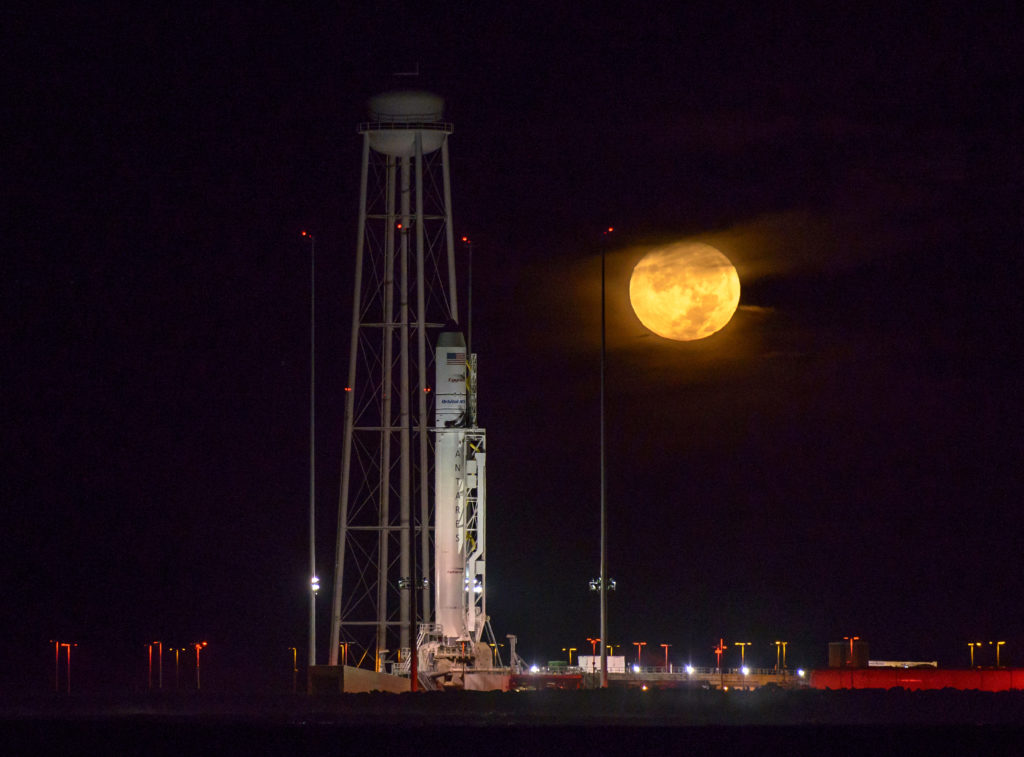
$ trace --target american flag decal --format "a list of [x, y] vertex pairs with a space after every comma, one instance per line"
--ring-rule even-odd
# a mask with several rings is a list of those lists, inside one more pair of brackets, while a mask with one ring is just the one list
[[446, 365], [461, 365], [465, 363], [465, 352], [446, 352]]

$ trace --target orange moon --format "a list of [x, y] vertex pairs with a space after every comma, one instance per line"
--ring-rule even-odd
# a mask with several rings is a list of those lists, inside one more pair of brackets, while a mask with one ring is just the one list
[[654, 333], [671, 340], [688, 341], [702, 339], [722, 329], [731, 319], [739, 304], [740, 282], [735, 268], [726, 256], [714, 247], [700, 242], [684, 242], [649, 251], [634, 267], [629, 284], [629, 296], [634, 311], [643, 325]]

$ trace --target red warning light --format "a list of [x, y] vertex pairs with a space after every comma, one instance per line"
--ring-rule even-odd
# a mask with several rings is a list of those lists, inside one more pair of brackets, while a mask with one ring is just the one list
[[352, 388], [347, 386], [344, 389], [345, 392], [349, 392], [352, 391]]
[[431, 388], [429, 387], [425, 387], [423, 391], [426, 393], [430, 393], [431, 392]]
[[305, 237], [309, 236], [309, 234], [306, 230], [302, 230], [301, 232], [301, 236]]
[[461, 240], [462, 242], [466, 243], [470, 243], [469, 237], [463, 236]]
[[403, 224], [401, 223], [397, 223], [396, 226], [396, 228], [400, 230], [403, 228]]

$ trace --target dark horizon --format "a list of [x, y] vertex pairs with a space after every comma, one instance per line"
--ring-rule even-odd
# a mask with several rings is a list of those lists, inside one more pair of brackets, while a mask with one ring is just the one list
[[[515, 633], [526, 661], [543, 664], [598, 633], [598, 606], [586, 583], [598, 574], [598, 236], [610, 224], [617, 232], [608, 253], [608, 479], [611, 642], [671, 645], [672, 660], [709, 666], [717, 640], [754, 642], [755, 663], [774, 665], [774, 640], [788, 640], [790, 667], [824, 665], [828, 642], [856, 634], [871, 644], [871, 657], [968, 664], [968, 642], [1004, 640], [1003, 664], [1024, 660], [1019, 363], [1021, 331], [1021, 103], [1014, 12], [936, 7], [925, 17], [896, 10], [700, 7], [602, 15], [548, 7], [542, 29], [525, 9], [470, 9], [425, 20], [416, 6], [390, 2], [372, 12], [212, 10], [151, 15], [137, 8], [9, 11], [5, 42], [12, 55], [4, 269], [4, 503], [9, 525], [1, 576], [8, 605], [0, 691], [52, 682], [52, 639], [79, 642], [80, 680], [145, 682], [145, 644], [207, 641], [210, 682], [289, 680], [293, 645], [302, 668], [308, 629], [308, 249], [299, 232], [311, 229], [317, 240], [318, 658], [326, 660], [359, 172], [359, 124], [369, 95], [411, 82], [391, 75], [420, 62], [415, 85], [442, 94], [455, 129], [450, 141], [455, 236], [474, 239], [472, 345], [480, 360], [480, 418], [490, 437], [488, 607], [497, 637]], [[639, 325], [625, 295], [631, 268], [650, 245], [687, 238], [717, 245], [739, 269], [741, 307], [724, 331], [695, 343], [669, 343]], [[410, 21], [401, 49], [381, 44], [395, 32], [385, 17]]]

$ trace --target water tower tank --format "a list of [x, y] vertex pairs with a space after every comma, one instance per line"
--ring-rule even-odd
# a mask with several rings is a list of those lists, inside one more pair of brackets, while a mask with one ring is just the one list
[[446, 135], [452, 131], [451, 124], [442, 122], [444, 100], [440, 96], [424, 91], [394, 91], [376, 95], [369, 100], [369, 114], [372, 122], [362, 125], [361, 130], [370, 134], [370, 145], [373, 150], [390, 156], [409, 157], [415, 155], [415, 135], [421, 133], [423, 155], [433, 152], [441, 147]]

